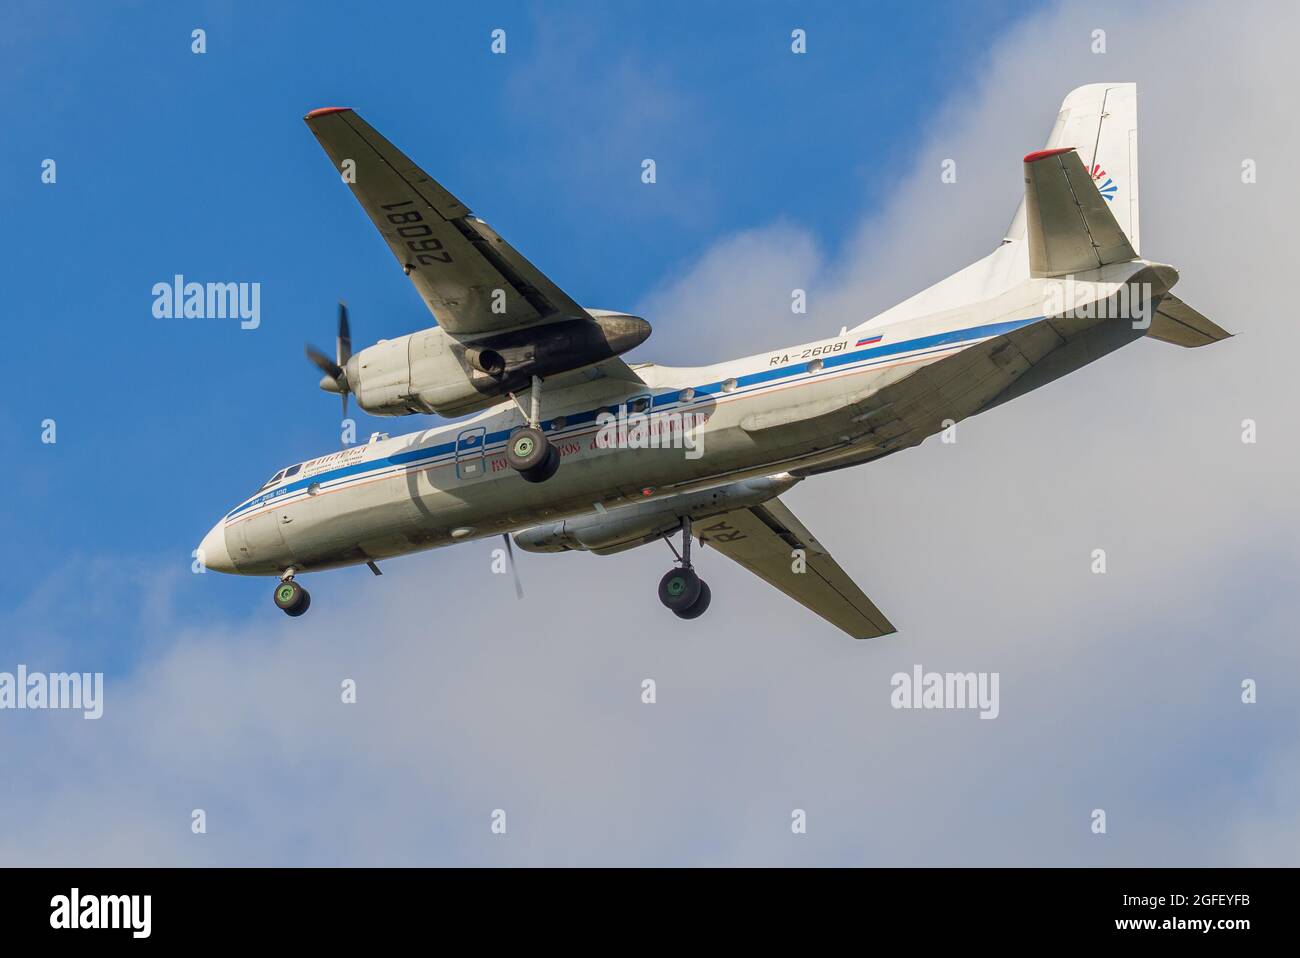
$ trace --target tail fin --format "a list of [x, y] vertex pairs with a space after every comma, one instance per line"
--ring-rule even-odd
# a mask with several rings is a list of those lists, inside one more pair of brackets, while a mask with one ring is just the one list
[[[1135, 83], [1098, 83], [1075, 88], [1064, 100], [1044, 150], [1048, 151], [1074, 148], [1133, 250], [1140, 255], [1138, 188], [1137, 121], [1137, 92]], [[1023, 239], [1026, 233], [1026, 209], [1023, 199], [1008, 232], [1008, 239]]]
[[[1051, 275], [1056, 269], [1083, 271], [1104, 263], [1128, 261], [1140, 255], [1139, 239], [1136, 83], [1102, 83], [1083, 86], [1071, 91], [1064, 100], [1043, 153], [1070, 157], [1056, 161], [1057, 184], [1045, 183], [1040, 199], [1047, 201], [1046, 219], [1040, 202], [1038, 224], [1045, 227], [1036, 239], [1028, 236], [1027, 203], [1023, 196], [1003, 243], [984, 258], [859, 325], [854, 330], [893, 324], [951, 308], [956, 303], [979, 302], [1015, 287], [1029, 275]], [[1079, 181], [1088, 187], [1088, 194], [1080, 200]], [[1046, 175], [1050, 168], [1031, 171]]]

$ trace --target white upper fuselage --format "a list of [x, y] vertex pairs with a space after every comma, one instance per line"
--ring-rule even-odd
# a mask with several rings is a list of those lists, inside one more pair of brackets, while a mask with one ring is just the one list
[[[504, 447], [509, 435], [525, 418], [509, 400], [465, 420], [345, 449], [310, 461], [227, 512], [201, 544], [208, 567], [242, 574], [273, 575], [353, 564], [500, 533], [636, 501], [798, 468], [860, 460], [911, 444], [943, 427], [940, 417], [891, 440], [875, 435], [871, 417], [885, 408], [872, 398], [929, 366], [1043, 320], [1047, 280], [1006, 281], [1023, 252], [1008, 246], [872, 321], [836, 337], [706, 367], [670, 368], [649, 364], [633, 367], [646, 385], [609, 378], [543, 391], [542, 426], [563, 459], [553, 480], [530, 484], [505, 464]], [[699, 449], [603, 447], [597, 440], [601, 413], [636, 412], [644, 404], [652, 422], [688, 412], [696, 418]], [[1094, 298], [1106, 298], [1145, 264], [1135, 263], [1106, 267], [1078, 278], [1098, 283]], [[953, 420], [977, 411], [987, 400], [977, 389], [989, 376], [971, 371], [970, 399], [945, 385], [957, 398], [944, 408]]]

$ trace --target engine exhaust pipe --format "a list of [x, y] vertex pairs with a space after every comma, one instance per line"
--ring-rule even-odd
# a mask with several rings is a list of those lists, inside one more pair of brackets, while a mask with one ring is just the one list
[[505, 374], [506, 365], [503, 357], [495, 350], [470, 347], [465, 349], [465, 360], [476, 369], [494, 378], [498, 378]]

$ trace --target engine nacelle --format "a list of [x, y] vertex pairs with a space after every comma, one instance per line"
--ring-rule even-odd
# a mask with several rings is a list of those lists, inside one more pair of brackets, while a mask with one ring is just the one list
[[378, 416], [434, 413], [452, 418], [490, 406], [508, 393], [527, 389], [534, 375], [543, 377], [577, 369], [617, 356], [643, 342], [652, 329], [645, 320], [625, 314], [594, 311], [591, 319], [564, 320], [510, 332], [461, 341], [437, 326], [391, 340], [383, 340], [353, 355], [344, 367], [349, 389], [366, 412]]
[[440, 328], [434, 327], [391, 340], [383, 340], [354, 354], [348, 362], [345, 371], [349, 386], [357, 401], [366, 412], [378, 416], [397, 416], [417, 413], [453, 416], [489, 405], [499, 394], [496, 379], [468, 364], [454, 349], [455, 340]]
[[519, 531], [513, 535], [514, 542], [523, 550], [536, 553], [575, 551], [589, 551], [599, 555], [613, 554], [666, 537], [680, 528], [682, 516], [689, 516], [694, 520], [704, 519], [768, 501], [794, 486], [800, 480], [783, 472], [775, 476], [744, 480], [711, 489], [621, 506], [603, 513], [579, 517]]

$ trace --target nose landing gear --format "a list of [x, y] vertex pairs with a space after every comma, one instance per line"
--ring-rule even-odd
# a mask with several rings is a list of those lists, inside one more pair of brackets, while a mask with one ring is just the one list
[[708, 609], [711, 601], [711, 592], [707, 583], [700, 579], [693, 569], [690, 559], [691, 520], [688, 516], [682, 518], [683, 545], [682, 552], [678, 557], [681, 567], [669, 571], [660, 580], [658, 592], [661, 603], [681, 619], [697, 619]]
[[528, 424], [514, 431], [508, 439], [506, 450], [507, 464], [518, 472], [528, 482], [537, 483], [545, 481], [555, 474], [560, 464], [560, 454], [540, 428], [541, 377], [533, 376], [532, 381], [531, 408], [526, 412], [511, 392], [511, 397], [525, 414]]
[[275, 590], [274, 595], [275, 605], [291, 617], [298, 617], [305, 613], [310, 605], [310, 594], [292, 578], [294, 570], [289, 569]]

